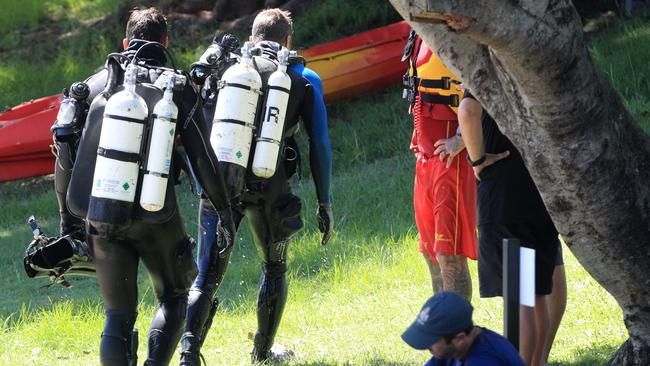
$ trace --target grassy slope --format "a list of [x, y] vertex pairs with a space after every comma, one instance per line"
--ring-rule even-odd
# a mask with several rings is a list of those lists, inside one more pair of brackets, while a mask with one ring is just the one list
[[[414, 228], [411, 201], [413, 162], [406, 149], [410, 131], [410, 123], [398, 89], [329, 107], [332, 142], [335, 156], [333, 185], [337, 233], [328, 248], [320, 248], [313, 214], [315, 210], [313, 186], [309, 179], [295, 182], [296, 190], [304, 199], [306, 227], [291, 244], [290, 259], [291, 290], [278, 341], [293, 348], [300, 357], [291, 364], [302, 365], [418, 365], [428, 356], [408, 349], [399, 339], [399, 334], [410, 321], [430, 292], [426, 267], [416, 250], [417, 234]], [[0, 248], [0, 266], [4, 275], [0, 281], [0, 315], [4, 321], [0, 337], [0, 365], [17, 364], [44, 365], [97, 364], [98, 343], [103, 314], [95, 279], [75, 279], [72, 289], [56, 287], [43, 291], [37, 289], [44, 281], [26, 280], [22, 270], [22, 252], [30, 235], [23, 220], [31, 213], [38, 216], [46, 232], [55, 232], [57, 224], [56, 205], [50, 182], [0, 184]], [[569, 284], [569, 306], [551, 358], [563, 365], [601, 365], [626, 337], [621, 313], [613, 299], [594, 282], [569, 252], [565, 251]], [[220, 291], [223, 307], [206, 342], [206, 357], [210, 365], [246, 364], [251, 344], [247, 334], [255, 329], [254, 305], [259, 271], [258, 260], [247, 229], [242, 229], [230, 270]], [[648, 128], [648, 66], [638, 52], [649, 52], [638, 46], [650, 40], [650, 25], [632, 21], [612, 33], [596, 38], [591, 49], [602, 68], [610, 76], [637, 118]], [[143, 270], [139, 277], [142, 300], [137, 326], [141, 331], [140, 359], [146, 356], [145, 330], [153, 312], [154, 300]], [[26, 64], [3, 56], [0, 66], [0, 91], [15, 90], [14, 72], [22, 67], [52, 70], [54, 66], [36, 61]], [[482, 300], [474, 296], [476, 323], [496, 329], [501, 329], [500, 300]], [[183, 186], [180, 197], [188, 231], [194, 235], [196, 230], [196, 200]], [[89, 71], [80, 69], [50, 81], [54, 92]], [[81, 1], [67, 0], [67, 4], [76, 4], [80, 17], [97, 15]], [[26, 87], [12, 98], [20, 98], [33, 89]], [[83, 59], [82, 64], [92, 65], [102, 61]], [[341, 1], [325, 1], [321, 7], [326, 8]], [[330, 11], [325, 8], [323, 18], [328, 25]], [[94, 44], [96, 53], [108, 47]], [[69, 66], [78, 65], [77, 60], [69, 58]], [[471, 272], [476, 279], [476, 265], [472, 263]], [[36, 77], [23, 82], [33, 86]], [[306, 45], [311, 36], [304, 36]]]

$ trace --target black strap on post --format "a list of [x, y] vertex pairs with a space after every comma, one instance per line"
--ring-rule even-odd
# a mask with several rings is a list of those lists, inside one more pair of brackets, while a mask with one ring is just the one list
[[503, 285], [504, 321], [504, 335], [516, 349], [519, 349], [519, 317], [520, 295], [520, 243], [518, 239], [511, 238], [503, 239]]

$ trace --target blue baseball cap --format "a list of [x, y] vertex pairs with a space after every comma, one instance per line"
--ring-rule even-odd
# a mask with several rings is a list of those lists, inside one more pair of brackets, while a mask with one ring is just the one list
[[421, 350], [427, 349], [441, 338], [445, 336], [452, 336], [468, 328], [472, 325], [472, 315], [473, 309], [469, 302], [459, 295], [453, 292], [443, 291], [437, 294], [426, 301], [416, 319], [406, 330], [401, 337], [408, 345], [416, 349]]

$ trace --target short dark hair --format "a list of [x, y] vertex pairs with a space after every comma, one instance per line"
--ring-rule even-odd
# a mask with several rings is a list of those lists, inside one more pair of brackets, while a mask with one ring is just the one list
[[266, 9], [257, 14], [253, 23], [252, 30], [252, 38], [254, 42], [265, 41], [272, 41], [282, 43], [291, 35], [293, 30], [292, 26], [293, 24], [290, 13], [291, 12], [277, 8], [272, 9]]
[[127, 40], [140, 39], [150, 41], [161, 42], [166, 35], [167, 37], [167, 22], [165, 17], [159, 9], [153, 7], [143, 9], [136, 8], [131, 11], [126, 28], [126, 36]]
[[455, 334], [451, 335], [447, 335], [442, 337], [445, 341], [446, 343], [450, 343], [457, 335], [461, 333], [466, 333], [464, 334], [469, 335], [472, 331], [474, 327], [474, 325], [472, 321], [469, 326], [465, 329]]

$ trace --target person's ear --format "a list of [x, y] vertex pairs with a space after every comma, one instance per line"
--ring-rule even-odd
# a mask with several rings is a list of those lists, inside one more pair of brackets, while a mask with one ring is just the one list
[[128, 47], [129, 40], [127, 38], [123, 38], [123, 48], [125, 51]]
[[468, 335], [464, 332], [459, 332], [461, 333], [456, 334], [452, 340], [453, 341], [450, 343], [454, 343], [454, 345], [457, 345], [463, 343], [466, 339]]

